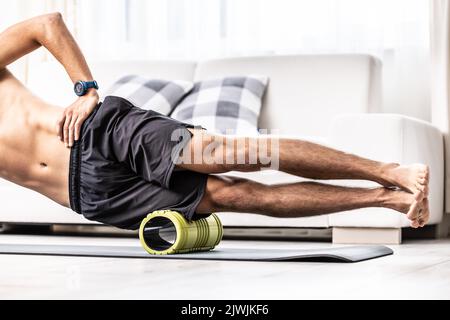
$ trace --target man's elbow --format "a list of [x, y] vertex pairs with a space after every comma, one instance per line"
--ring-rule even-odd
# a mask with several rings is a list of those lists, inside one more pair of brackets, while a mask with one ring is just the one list
[[47, 40], [52, 38], [55, 33], [55, 31], [59, 30], [64, 24], [63, 15], [59, 12], [54, 12], [52, 13], [46, 14], [42, 16], [38, 17], [38, 23], [41, 27], [42, 34], [45, 40], [46, 39]]
[[58, 24], [62, 22], [63, 21], [63, 17], [61, 13], [59, 12], [52, 12], [54, 13], [50, 13], [43, 16], [43, 18], [47, 23], [51, 25], [54, 24]]

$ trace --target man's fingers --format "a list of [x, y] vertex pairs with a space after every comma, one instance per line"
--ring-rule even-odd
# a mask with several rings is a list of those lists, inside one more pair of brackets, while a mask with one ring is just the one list
[[62, 141], [63, 141], [63, 129], [65, 121], [65, 113], [62, 113], [62, 114], [59, 118], [56, 125], [56, 130], [58, 138]]
[[66, 114], [63, 130], [63, 139], [66, 146], [67, 148], [69, 145], [69, 127], [71, 122], [72, 116], [71, 114]]
[[86, 116], [82, 115], [83, 116], [79, 116], [75, 124], [75, 141], [78, 141], [80, 137], [81, 131], [81, 127], [83, 123], [85, 120]]
[[78, 117], [76, 114], [72, 116], [71, 121], [69, 125], [69, 147], [72, 147], [74, 143], [75, 133], [75, 125], [77, 121]]

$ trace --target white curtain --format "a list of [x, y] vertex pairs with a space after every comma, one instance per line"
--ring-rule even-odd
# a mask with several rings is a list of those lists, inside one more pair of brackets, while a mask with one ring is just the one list
[[383, 56], [386, 50], [415, 47], [428, 48], [428, 0], [244, 0], [73, 0], [77, 8], [77, 24], [79, 31], [79, 40], [85, 45], [90, 56], [103, 58], [188, 58], [197, 59], [224, 56], [259, 54], [346, 52], [368, 52]]
[[450, 213], [450, 139], [449, 135], [450, 123], [450, 55], [450, 5], [448, 0], [433, 0], [431, 3], [432, 7], [431, 34], [432, 79], [432, 122], [444, 132], [446, 143], [446, 211]]

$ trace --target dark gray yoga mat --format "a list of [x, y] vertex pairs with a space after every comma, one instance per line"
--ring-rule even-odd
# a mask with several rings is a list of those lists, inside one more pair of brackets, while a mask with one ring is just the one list
[[100, 246], [78, 245], [38, 245], [0, 244], [0, 254], [43, 255], [70, 256], [103, 257], [137, 258], [156, 259], [174, 259], [207, 260], [256, 261], [306, 261], [329, 262], [358, 262], [394, 254], [390, 248], [383, 246], [364, 246], [332, 247], [320, 249], [262, 249], [240, 248], [224, 248], [218, 247], [212, 251], [183, 254], [169, 255], [162, 256], [158, 255], [150, 255], [142, 247], [120, 246]]

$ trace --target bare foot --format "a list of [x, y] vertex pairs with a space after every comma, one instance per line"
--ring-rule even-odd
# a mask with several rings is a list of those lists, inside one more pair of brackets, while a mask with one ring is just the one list
[[426, 198], [420, 201], [416, 200], [416, 197], [411, 193], [399, 190], [391, 190], [385, 189], [386, 191], [387, 199], [384, 203], [385, 206], [391, 209], [404, 213], [411, 222], [411, 227], [416, 228], [421, 227], [425, 225], [429, 218], [428, 199]]
[[429, 187], [429, 167], [423, 164], [402, 165], [394, 164], [388, 164], [383, 168], [385, 180], [386, 182], [382, 184], [386, 187], [391, 187], [395, 186], [412, 193], [417, 201], [419, 202], [428, 197]]
[[430, 215], [428, 198], [425, 198], [423, 201], [423, 209], [418, 218], [417, 221], [419, 227], [424, 227], [429, 221]]

